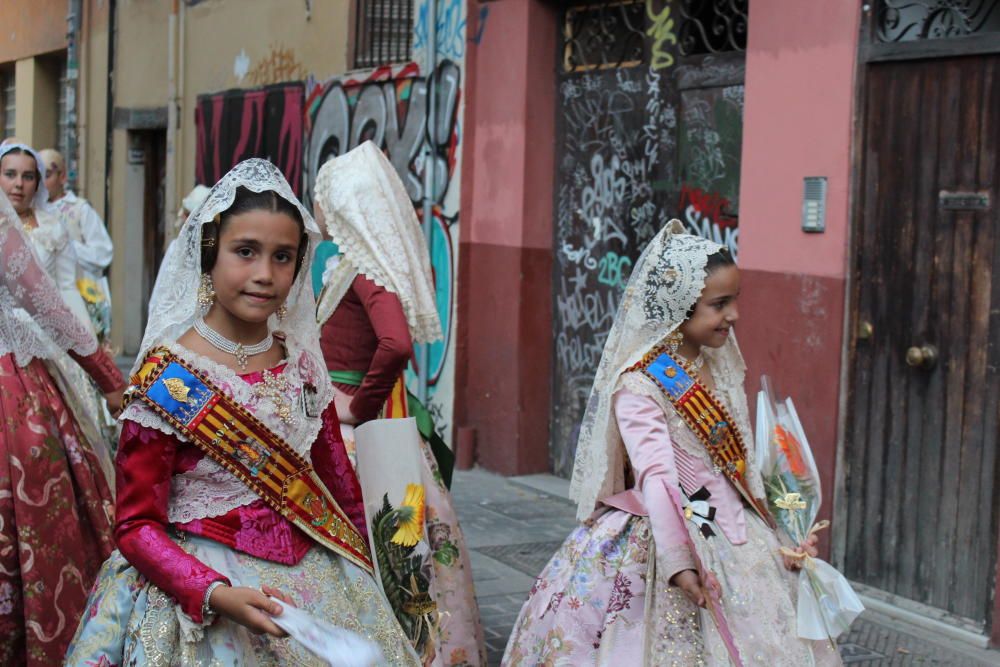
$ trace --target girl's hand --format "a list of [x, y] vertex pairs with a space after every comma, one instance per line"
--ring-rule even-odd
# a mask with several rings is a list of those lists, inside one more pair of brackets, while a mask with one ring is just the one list
[[[819, 536], [814, 533], [808, 536], [806, 540], [799, 545], [794, 551], [797, 554], [802, 554], [814, 558], [818, 556], [818, 550], [817, 545]], [[802, 569], [805, 558], [790, 556], [783, 553], [782, 555], [786, 569], [790, 571], [797, 571]]]
[[114, 419], [117, 419], [120, 415], [122, 410], [123, 396], [125, 387], [120, 388], [122, 389], [112, 391], [104, 394], [103, 395], [107, 403], [108, 409]]
[[[707, 596], [709, 592], [703, 585], [701, 579], [696, 571], [688, 569], [675, 574], [671, 581], [671, 583], [679, 588], [690, 601], [700, 607], [705, 607], [707, 602]], [[718, 582], [713, 579], [714, 586], [718, 587]]]
[[342, 423], [350, 425], [356, 425], [360, 422], [352, 413], [350, 407], [353, 397], [345, 393], [335, 389], [334, 402], [338, 418]]
[[273, 623], [270, 617], [282, 614], [282, 606], [269, 599], [267, 594], [288, 601], [287, 596], [266, 586], [263, 591], [246, 587], [220, 586], [213, 590], [209, 600], [210, 608], [220, 614], [258, 634], [266, 633], [275, 637], [287, 637], [286, 633]]

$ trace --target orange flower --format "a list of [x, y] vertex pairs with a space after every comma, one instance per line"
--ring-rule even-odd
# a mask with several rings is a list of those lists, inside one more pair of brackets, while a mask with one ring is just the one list
[[793, 435], [780, 426], [775, 426], [775, 440], [785, 455], [787, 461], [792, 474], [800, 478], [807, 476], [808, 472], [806, 464], [802, 454], [801, 445]]

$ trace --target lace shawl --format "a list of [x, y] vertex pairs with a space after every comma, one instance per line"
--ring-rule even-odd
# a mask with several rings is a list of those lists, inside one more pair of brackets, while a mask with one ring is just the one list
[[326, 220], [326, 226], [332, 240], [338, 245], [342, 257], [326, 278], [317, 314], [318, 321], [323, 324], [331, 315], [359, 272], [400, 299], [413, 342], [431, 342], [443, 337], [435, 296], [427, 244], [413, 206], [391, 163], [373, 143], [368, 141], [349, 152], [324, 164], [318, 173], [315, 188], [315, 199]]

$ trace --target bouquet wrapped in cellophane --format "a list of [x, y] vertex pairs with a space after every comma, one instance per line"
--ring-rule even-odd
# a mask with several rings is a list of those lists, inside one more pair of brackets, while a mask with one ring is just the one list
[[[815, 523], [822, 500], [820, 480], [814, 459], [791, 399], [787, 398], [782, 402], [776, 401], [769, 378], [764, 375], [758, 396], [756, 434], [756, 461], [762, 477], [769, 507], [778, 525], [795, 545], [802, 544], [814, 533], [828, 526], [828, 521]], [[826, 562], [782, 547], [783, 554], [803, 560], [799, 576], [797, 620], [798, 636], [809, 639], [833, 641], [847, 629], [864, 608], [860, 600], [844, 576]]]

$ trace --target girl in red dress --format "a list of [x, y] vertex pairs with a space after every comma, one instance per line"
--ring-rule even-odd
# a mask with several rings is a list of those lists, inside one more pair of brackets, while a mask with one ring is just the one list
[[[323, 354], [335, 389], [335, 399], [349, 451], [353, 426], [381, 417], [415, 416], [420, 427], [420, 479], [426, 506], [426, 526], [422, 537], [429, 593], [436, 608], [432, 631], [424, 634], [406, 604], [397, 605], [397, 614], [425, 662], [441, 665], [486, 665], [485, 648], [466, 546], [445, 480], [450, 478], [450, 469], [442, 470], [438, 460], [451, 454], [434, 429], [427, 412], [402, 384], [403, 374], [413, 354], [413, 343], [428, 343], [442, 337], [426, 243], [412, 205], [392, 165], [372, 142], [368, 142], [324, 165], [318, 173], [315, 194], [318, 216], [342, 254], [330, 263], [318, 307]], [[409, 576], [401, 577], [409, 595], [424, 581], [418, 573], [415, 586]]]
[[[268, 595], [282, 599], [322, 620], [366, 636], [382, 649], [384, 664], [413, 666], [418, 664], [375, 581], [366, 555], [350, 545], [364, 545], [360, 489], [343, 447], [318, 344], [308, 247], [320, 238], [317, 227], [275, 165], [257, 158], [235, 165], [191, 215], [165, 257], [151, 298], [149, 319], [129, 401], [122, 415], [122, 432], [116, 461], [118, 485], [115, 532], [118, 547], [103, 567], [83, 621], [66, 657], [69, 665], [99, 665], [315, 665], [326, 664], [283, 635], [273, 620], [283, 609]], [[293, 492], [309, 480], [308, 495]], [[316, 526], [336, 526], [323, 533]]]

